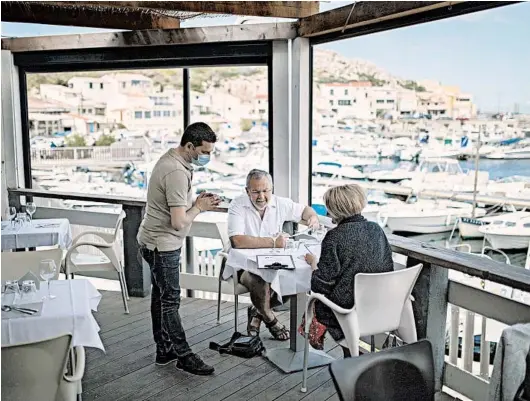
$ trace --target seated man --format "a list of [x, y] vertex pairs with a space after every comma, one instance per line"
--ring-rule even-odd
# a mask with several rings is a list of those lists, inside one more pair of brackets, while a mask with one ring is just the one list
[[[233, 248], [284, 248], [287, 235], [276, 236], [281, 230], [286, 221], [300, 222], [311, 227], [318, 227], [319, 221], [315, 211], [310, 207], [295, 203], [290, 199], [276, 196], [272, 194], [273, 188], [272, 178], [270, 174], [264, 171], [254, 169], [247, 175], [246, 188], [247, 195], [243, 195], [233, 200], [229, 206], [228, 227], [228, 233]], [[239, 277], [240, 283], [249, 289], [253, 306], [249, 306], [247, 331], [249, 335], [258, 335], [262, 320], [275, 339], [284, 341], [289, 339], [289, 331], [277, 321], [271, 308], [280, 304], [275, 294], [271, 291], [270, 286], [261, 277], [245, 271]]]

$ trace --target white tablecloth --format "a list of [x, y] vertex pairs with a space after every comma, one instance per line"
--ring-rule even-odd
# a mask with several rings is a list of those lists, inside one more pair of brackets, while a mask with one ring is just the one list
[[291, 254], [295, 263], [295, 270], [282, 270], [258, 269], [257, 260], [256, 256], [261, 255], [270, 255], [273, 249], [234, 249], [230, 250], [223, 276], [224, 280], [230, 277], [240, 270], [246, 270], [261, 277], [267, 282], [271, 284], [271, 288], [277, 293], [280, 299], [284, 296], [297, 294], [306, 292], [310, 290], [311, 275], [312, 273], [311, 268], [302, 257], [309, 252], [302, 243], [298, 250], [289, 252], [284, 251], [280, 254]]
[[54, 246], [59, 245], [59, 248], [66, 249], [71, 245], [72, 239], [71, 228], [68, 219], [34, 219], [31, 223], [21, 227], [15, 227], [8, 221], [1, 222], [1, 250], [8, 250], [20, 248], [25, 248], [49, 246]]
[[[44, 301], [43, 307], [40, 316], [33, 316], [5, 319], [1, 319], [1, 328], [2, 346], [39, 341], [69, 333], [73, 335], [73, 346], [95, 347], [104, 350], [99, 334], [100, 327], [93, 316], [91, 311], [96, 311], [101, 298], [101, 294], [97, 290], [88, 280], [80, 279], [73, 280], [50, 281], [51, 294], [57, 298]], [[41, 283], [41, 288], [38, 292], [39, 299], [48, 292], [45, 283]]]

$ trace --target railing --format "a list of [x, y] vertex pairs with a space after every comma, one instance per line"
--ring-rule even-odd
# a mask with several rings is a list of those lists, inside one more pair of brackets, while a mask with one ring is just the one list
[[121, 163], [129, 161], [147, 161], [148, 154], [149, 150], [141, 147], [98, 146], [92, 147], [75, 147], [53, 148], [40, 149], [36, 148], [31, 148], [31, 152], [32, 166], [47, 165], [70, 165], [81, 164], [115, 163]]
[[[488, 339], [482, 337], [480, 360], [474, 363], [474, 350], [473, 327], [478, 316], [481, 328], [494, 326], [500, 323], [508, 325], [530, 322], [530, 306], [520, 301], [486, 291], [492, 286], [502, 286], [517, 291], [530, 292], [530, 272], [522, 268], [513, 267], [477, 256], [438, 247], [394, 235], [388, 235], [394, 253], [407, 257], [407, 266], [423, 263], [424, 267], [413, 292], [415, 298], [414, 307], [418, 337], [429, 339], [434, 347], [436, 389], [443, 399], [455, 399], [446, 395], [453, 392], [474, 400], [487, 400], [488, 380], [491, 369]], [[215, 254], [215, 248], [221, 247], [218, 223], [199, 220], [193, 224], [183, 255], [181, 282], [183, 288], [196, 291], [196, 296], [207, 296], [217, 292], [220, 261]], [[149, 292], [149, 272], [136, 261], [136, 235], [143, 212], [144, 201], [107, 196], [96, 198], [92, 196], [77, 194], [64, 194], [21, 189], [10, 191], [10, 204], [20, 206], [20, 197], [29, 196], [47, 199], [73, 199], [83, 201], [102, 202], [122, 207], [127, 214], [123, 229], [124, 258], [127, 281], [133, 295], [146, 296]], [[39, 207], [36, 215], [68, 217], [71, 223], [79, 225], [111, 227], [114, 222], [107, 213], [86, 212], [46, 207]], [[465, 315], [462, 350], [458, 351], [460, 314]], [[455, 272], [470, 279], [465, 282], [457, 281], [452, 277]], [[208, 246], [202, 246], [198, 237], [208, 238]], [[231, 288], [223, 287], [222, 292], [230, 295]], [[221, 215], [215, 214], [218, 222]], [[449, 349], [446, 356], [446, 343]]]

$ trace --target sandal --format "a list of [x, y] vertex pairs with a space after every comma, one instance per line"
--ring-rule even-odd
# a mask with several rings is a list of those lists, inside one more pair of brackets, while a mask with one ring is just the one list
[[[247, 332], [249, 336], [259, 336], [260, 328], [262, 320], [261, 316], [257, 310], [253, 305], [252, 305], [248, 307], [247, 312], [248, 321], [247, 322]], [[256, 321], [257, 320], [258, 322], [257, 326], [252, 324], [252, 323]]]
[[265, 322], [266, 327], [267, 327], [275, 340], [281, 341], [285, 341], [289, 340], [290, 336], [290, 332], [288, 331], [286, 327], [278, 322], [277, 318], [275, 318], [270, 322]]

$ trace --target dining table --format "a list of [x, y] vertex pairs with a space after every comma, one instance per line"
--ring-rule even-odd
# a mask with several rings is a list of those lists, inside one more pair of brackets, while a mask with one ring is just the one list
[[72, 242], [72, 236], [71, 227], [68, 219], [62, 218], [56, 218], [52, 219], [34, 219], [28, 222], [22, 224], [5, 221], [1, 222], [1, 251], [32, 248], [57, 246], [63, 249], [68, 249]]
[[[267, 349], [266, 358], [287, 374], [303, 370], [304, 346], [305, 339], [297, 332], [305, 312], [307, 293], [310, 289], [312, 272], [311, 267], [305, 260], [304, 256], [308, 253], [313, 253], [318, 257], [320, 250], [320, 243], [316, 241], [298, 242], [298, 246], [289, 250], [268, 248], [256, 249], [230, 249], [223, 274], [225, 280], [243, 270], [248, 271], [259, 276], [271, 285], [271, 289], [275, 291], [282, 303], [288, 298], [290, 299], [290, 341], [289, 348]], [[293, 270], [258, 268], [258, 256], [264, 256], [279, 255], [291, 255], [294, 266]], [[310, 348], [308, 363], [309, 368], [324, 366], [332, 362], [334, 358], [324, 352]]]
[[[97, 348], [104, 351], [104, 347], [99, 335], [100, 328], [92, 313], [96, 310], [101, 299], [101, 295], [91, 282], [85, 279], [77, 279], [73, 280], [50, 280], [50, 293], [56, 298], [41, 300], [48, 295], [48, 287], [45, 282], [40, 282], [40, 287], [32, 298], [15, 300], [15, 307], [30, 308], [39, 311], [33, 315], [29, 315], [15, 311], [2, 311], [1, 328], [1, 346], [36, 342], [66, 334], [72, 334], [72, 346], [79, 346]], [[3, 293], [2, 298], [2, 307], [5, 299]]]

